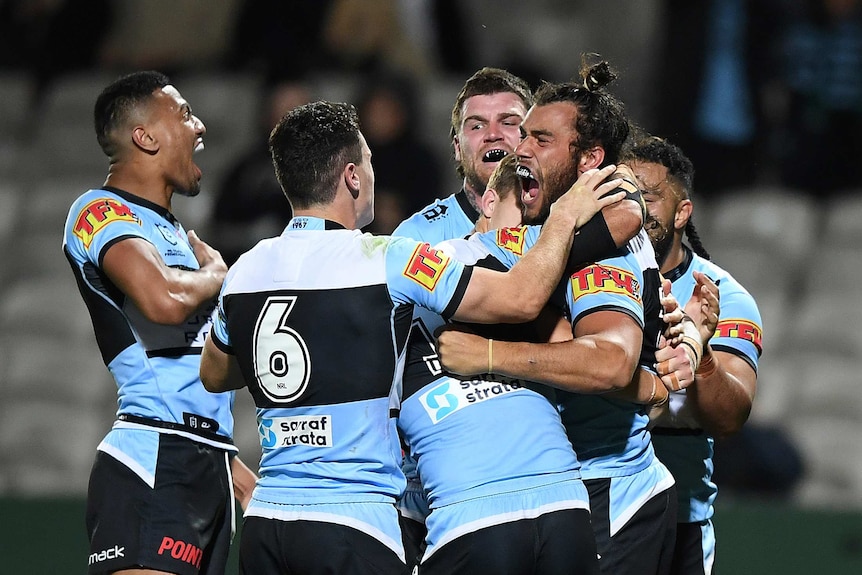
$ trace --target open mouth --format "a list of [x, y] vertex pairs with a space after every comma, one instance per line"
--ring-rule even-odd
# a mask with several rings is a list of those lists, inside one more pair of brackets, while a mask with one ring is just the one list
[[522, 202], [527, 205], [535, 201], [538, 196], [540, 189], [539, 183], [533, 175], [530, 169], [525, 166], [518, 166], [516, 172], [521, 182], [522, 193], [521, 194]]
[[490, 163], [497, 162], [501, 160], [506, 156], [508, 152], [502, 149], [493, 149], [486, 152], [483, 156], [482, 161]]

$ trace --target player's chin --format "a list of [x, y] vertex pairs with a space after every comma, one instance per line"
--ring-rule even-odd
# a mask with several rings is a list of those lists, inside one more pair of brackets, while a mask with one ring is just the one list
[[201, 188], [200, 180], [197, 180], [192, 183], [186, 186], [176, 188], [174, 192], [178, 195], [186, 197], [194, 197], [200, 194]]

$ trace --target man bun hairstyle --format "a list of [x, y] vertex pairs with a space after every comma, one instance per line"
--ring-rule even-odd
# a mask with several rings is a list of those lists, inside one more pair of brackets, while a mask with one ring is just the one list
[[598, 55], [592, 54], [583, 55], [578, 80], [561, 83], [542, 82], [535, 95], [535, 105], [545, 105], [560, 102], [568, 102], [578, 108], [574, 128], [578, 136], [573, 145], [573, 155], [600, 145], [605, 150], [605, 157], [601, 167], [618, 163], [623, 146], [629, 136], [631, 128], [623, 103], [604, 89], [617, 78], [617, 74], [606, 61], [602, 60], [592, 64], [588, 62]]

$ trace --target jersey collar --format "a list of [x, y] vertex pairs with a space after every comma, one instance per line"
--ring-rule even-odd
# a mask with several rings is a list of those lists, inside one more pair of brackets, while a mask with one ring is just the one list
[[285, 231], [302, 230], [328, 230], [347, 229], [342, 225], [333, 221], [315, 217], [307, 216], [296, 216], [290, 220]]
[[685, 274], [693, 261], [693, 255], [691, 250], [687, 246], [683, 245], [682, 247], [684, 252], [683, 260], [679, 265], [662, 275], [667, 279], [674, 282]]
[[178, 221], [170, 211], [161, 206], [143, 198], [121, 189], [110, 186], [103, 186], [101, 189], [111, 192], [121, 197], [128, 202], [136, 204], [156, 212], [175, 226], [179, 226]]
[[455, 198], [465, 215], [474, 223], [478, 221], [479, 213], [469, 201], [468, 193], [463, 187], [455, 196]]

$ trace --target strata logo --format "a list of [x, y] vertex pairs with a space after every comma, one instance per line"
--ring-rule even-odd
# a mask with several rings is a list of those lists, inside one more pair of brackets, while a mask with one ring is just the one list
[[162, 541], [158, 551], [158, 555], [163, 555], [167, 553], [174, 559], [179, 560], [194, 566], [199, 569], [202, 561], [203, 551], [197, 546], [165, 536]]
[[435, 387], [420, 397], [420, 401], [434, 424], [438, 423], [453, 413], [468, 406], [473, 405], [520, 390], [522, 386], [518, 380], [511, 380], [493, 375], [487, 375], [480, 379], [460, 380], [451, 379]]
[[430, 417], [433, 423], [437, 423], [455, 411], [459, 410], [459, 404], [458, 397], [450, 392], [450, 382], [445, 382], [420, 397], [420, 401], [423, 406]]
[[100, 551], [100, 552], [89, 554], [89, 565], [105, 561], [124, 557], [125, 546], [121, 547], [116, 544], [113, 548]]
[[265, 418], [261, 419], [258, 427], [261, 439], [262, 447], [289, 447], [297, 445], [303, 445], [309, 447], [333, 447], [332, 426], [331, 415], [317, 415]]

